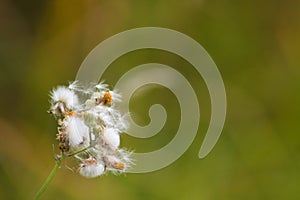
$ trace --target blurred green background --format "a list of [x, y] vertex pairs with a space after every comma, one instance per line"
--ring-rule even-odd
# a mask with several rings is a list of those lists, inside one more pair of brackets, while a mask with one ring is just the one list
[[[201, 121], [197, 136], [190, 148], [182, 157], [171, 165], [161, 170], [145, 174], [108, 175], [95, 179], [86, 179], [68, 169], [68, 163], [64, 164], [41, 199], [150, 199], [209, 199], [300, 199], [299, 187], [300, 183], [300, 130], [298, 125], [300, 117], [300, 1], [295, 0], [237, 1], [233, 0], [221, 1], [188, 0], [184, 1], [143, 1], [133, 0], [99, 1], [93, 0], [81, 1], [51, 0], [53, 1], [23, 0], [2, 0], [0, 4], [0, 86], [1, 90], [0, 109], [0, 199], [32, 199], [54, 165], [52, 144], [57, 144], [55, 140], [56, 121], [45, 112], [49, 107], [49, 91], [58, 84], [65, 84], [74, 79], [81, 63], [86, 56], [98, 43], [115, 34], [128, 29], [146, 26], [157, 26], [173, 29], [186, 34], [198, 41], [210, 54], [219, 68], [225, 84], [228, 101], [228, 110], [225, 126], [220, 139], [214, 149], [205, 159], [199, 160], [197, 156], [210, 119], [210, 104], [209, 95], [201, 77], [195, 73], [190, 65], [176, 55], [156, 50], [141, 50], [124, 55], [114, 62], [104, 76], [108, 83], [113, 85], [124, 72], [136, 65], [149, 62], [157, 62], [167, 64], [179, 70], [194, 85], [201, 109]], [[146, 124], [150, 121], [146, 114], [153, 103], [160, 103], [165, 106], [169, 117], [166, 125], [159, 134], [149, 139], [136, 139], [122, 135], [122, 145], [140, 152], [147, 152], [163, 146], [172, 139], [178, 127], [180, 115], [178, 102], [170, 91], [162, 87], [149, 85], [136, 92], [130, 104], [138, 124]]]

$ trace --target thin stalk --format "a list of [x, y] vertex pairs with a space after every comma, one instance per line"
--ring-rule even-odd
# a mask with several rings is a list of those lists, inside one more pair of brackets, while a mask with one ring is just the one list
[[47, 188], [50, 182], [51, 182], [60, 166], [61, 166], [62, 161], [66, 158], [62, 155], [62, 157], [57, 160], [55, 165], [50, 174], [49, 174], [47, 178], [39, 190], [36, 194], [34, 198], [34, 200], [38, 200], [42, 194]]
[[89, 147], [85, 147], [85, 148], [79, 150], [69, 154], [66, 155], [69, 157], [71, 157], [85, 151], [91, 147], [90, 145]]
[[54, 167], [43, 184], [39, 190], [36, 194], [34, 200], [38, 200], [42, 194], [47, 188], [50, 182], [51, 182], [60, 166], [61, 166], [62, 161], [67, 157], [71, 157], [87, 150], [91, 146], [84, 148], [80, 150], [74, 152], [70, 154], [66, 155], [62, 152], [61, 157], [59, 159], [58, 158]]

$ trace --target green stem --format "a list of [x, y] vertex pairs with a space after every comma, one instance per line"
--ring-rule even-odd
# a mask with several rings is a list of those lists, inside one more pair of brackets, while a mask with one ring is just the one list
[[91, 147], [89, 146], [90, 147], [86, 147], [77, 151], [74, 152], [66, 155], [69, 157], [71, 157], [85, 151]]
[[47, 188], [50, 182], [51, 182], [60, 166], [62, 162], [65, 158], [62, 154], [62, 157], [57, 160], [55, 165], [51, 172], [39, 190], [36, 194], [34, 200], [38, 200], [42, 194]]
[[36, 194], [34, 200], [38, 200], [42, 194], [47, 188], [50, 182], [51, 182], [60, 166], [61, 166], [62, 161], [67, 157], [70, 157], [85, 151], [91, 146], [84, 148], [80, 150], [74, 152], [70, 154], [66, 155], [62, 152], [61, 157], [58, 159], [57, 160], [55, 165], [51, 172], [48, 176], [47, 178], [39, 190]]

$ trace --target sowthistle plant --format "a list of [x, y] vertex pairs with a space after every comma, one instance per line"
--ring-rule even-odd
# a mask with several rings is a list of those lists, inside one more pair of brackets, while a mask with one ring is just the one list
[[55, 155], [56, 165], [41, 188], [37, 193], [35, 199], [38, 199], [53, 178], [64, 159], [70, 157], [74, 157], [78, 162], [77, 171], [83, 176], [89, 178], [97, 177], [109, 171], [116, 173], [120, 173], [125, 172], [132, 163], [130, 159], [130, 152], [120, 148], [120, 133], [125, 132], [128, 126], [124, 117], [115, 107], [115, 103], [120, 102], [122, 97], [116, 92], [109, 90], [107, 85], [102, 82], [99, 84], [92, 84], [85, 86], [76, 81], [67, 86], [59, 86], [51, 91], [51, 106], [49, 111], [57, 120], [58, 125], [56, 138], [59, 143], [60, 154]]

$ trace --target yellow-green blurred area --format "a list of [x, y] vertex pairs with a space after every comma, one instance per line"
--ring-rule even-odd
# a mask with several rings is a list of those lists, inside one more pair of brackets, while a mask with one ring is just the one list
[[[203, 159], [198, 159], [198, 153], [209, 124], [211, 111], [209, 94], [201, 76], [183, 59], [172, 53], [150, 49], [131, 52], [117, 59], [105, 73], [103, 79], [113, 86], [123, 73], [140, 64], [152, 62], [162, 63], [171, 66], [181, 72], [191, 83], [198, 98], [201, 115], [198, 133], [193, 143], [180, 159], [163, 169], [154, 172], [142, 174], [129, 174], [117, 176], [110, 174], [94, 179], [86, 179], [71, 170], [73, 161], [64, 163], [43, 195], [41, 199], [116, 199], [121, 200], [150, 199], [218, 200], [249, 199], [300, 199], [300, 133], [299, 129], [300, 109], [300, 1], [294, 0], [238, 1], [234, 0], [220, 1], [197, 0], [177, 1], [145, 1], [133, 0], [99, 1], [93, 0], [81, 1], [53, 0], [49, 1], [27, 0], [0, 0], [0, 86], [1, 90], [0, 109], [0, 199], [31, 199], [44, 181], [54, 165], [53, 153], [58, 152], [56, 137], [56, 120], [45, 112], [49, 107], [49, 92], [53, 87], [73, 80], [83, 60], [92, 49], [103, 40], [122, 31], [137, 27], [154, 26], [169, 28], [184, 33], [199, 42], [209, 53], [217, 65], [222, 75], [226, 89], [228, 104], [226, 123], [219, 141], [211, 153]], [[164, 106], [168, 115], [167, 123], [157, 135], [148, 139], [133, 138], [127, 135], [122, 134], [122, 145], [137, 152], [148, 152], [166, 145], [175, 135], [180, 122], [180, 110], [178, 102], [172, 92], [166, 88], [155, 85], [147, 85], [134, 93], [130, 106], [137, 124], [146, 125], [150, 122], [148, 111], [151, 105], [158, 103]]]

